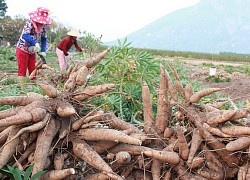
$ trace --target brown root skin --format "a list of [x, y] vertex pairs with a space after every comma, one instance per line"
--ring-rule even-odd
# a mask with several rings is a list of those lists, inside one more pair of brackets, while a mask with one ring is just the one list
[[1, 97], [0, 99], [0, 103], [1, 107], [3, 105], [11, 105], [18, 106], [16, 105], [21, 106], [25, 106], [35, 101], [37, 101], [41, 100], [40, 97], [36, 98], [37, 97], [20, 96], [11, 96], [7, 97]]
[[104, 114], [104, 118], [107, 122], [108, 120], [109, 126], [110, 126], [115, 129], [120, 130], [133, 130], [134, 133], [143, 134], [144, 134], [143, 132], [134, 125], [127, 122], [123, 120], [116, 116], [113, 112], [108, 112], [110, 113], [106, 113]]
[[91, 146], [98, 154], [101, 154], [108, 151], [109, 149], [115, 147], [113, 146], [117, 145], [117, 143], [112, 141], [97, 141], [99, 142], [92, 143]]
[[78, 138], [90, 141], [107, 141], [122, 142], [128, 144], [136, 145], [140, 145], [142, 144], [141, 140], [134, 138], [128, 135], [127, 135], [121, 131], [116, 130], [112, 129], [91, 128], [90, 128], [86, 129], [80, 129]]
[[87, 76], [89, 72], [87, 67], [86, 66], [82, 66], [77, 72], [76, 80], [76, 84], [79, 86], [84, 85], [86, 81]]
[[187, 161], [187, 164], [192, 164], [194, 158], [196, 153], [197, 153], [198, 150], [202, 141], [202, 137], [200, 135], [199, 130], [195, 129], [193, 131], [191, 143], [190, 149]]
[[[218, 115], [208, 117], [208, 118], [207, 123], [207, 124], [211, 125], [216, 124], [214, 125], [221, 123], [228, 121], [229, 121], [232, 116], [234, 116], [237, 111], [238, 110], [220, 110], [222, 111], [217, 111], [218, 113]], [[209, 116], [210, 113], [208, 113], [208, 116]], [[214, 113], [212, 112], [211, 112], [212, 114]]]
[[209, 160], [205, 160], [207, 161], [205, 163], [207, 167], [211, 170], [218, 172], [223, 171], [223, 169], [215, 163]]
[[86, 88], [81, 92], [77, 93], [77, 95], [73, 95], [73, 98], [80, 101], [83, 100], [90, 98], [96, 95], [98, 95], [115, 88], [115, 84], [101, 84], [103, 85], [91, 86], [90, 86]]
[[181, 81], [180, 80], [176, 80], [175, 83], [175, 87], [177, 91], [184, 100], [185, 98], [185, 90], [183, 86]]
[[91, 68], [100, 62], [106, 55], [111, 49], [110, 47], [108, 48], [107, 49], [100, 53], [95, 57], [89, 58], [90, 59], [85, 59], [84, 64], [87, 68]]
[[226, 148], [225, 146], [226, 150], [231, 151], [236, 151], [244, 149], [248, 147], [249, 147], [250, 143], [250, 137], [242, 137], [238, 138], [238, 139], [234, 141], [230, 141], [226, 146]]
[[185, 98], [185, 90], [180, 79], [178, 74], [176, 70], [172, 64], [170, 64], [171, 69], [175, 78], [175, 87], [177, 91], [184, 100]]
[[59, 129], [58, 124], [53, 118], [51, 118], [47, 127], [47, 128], [40, 130], [37, 139], [37, 145], [34, 154], [34, 166], [32, 172], [32, 176], [38, 172], [44, 170], [46, 164], [46, 160], [49, 154], [50, 148], [52, 141], [58, 130]]
[[33, 110], [33, 109], [40, 108], [48, 110], [47, 109], [48, 101], [45, 100], [45, 99], [41, 99], [37, 101], [35, 101], [23, 107], [20, 111], [21, 112], [29, 112]]
[[32, 80], [38, 73], [38, 69], [36, 69], [29, 75], [29, 79]]
[[49, 115], [48, 113], [45, 118], [41, 121], [31, 125], [23, 128], [19, 131], [18, 132], [15, 136], [6, 142], [3, 146], [5, 146], [16, 138], [20, 136], [25, 132], [34, 132], [39, 130], [45, 127], [50, 119], [51, 117], [50, 113]]
[[43, 64], [42, 60], [38, 60], [35, 64], [36, 69], [37, 69], [41, 68]]
[[[73, 151], [74, 155], [82, 160], [86, 161], [89, 164], [95, 168], [100, 170], [108, 172], [113, 173], [113, 171], [109, 165], [103, 160], [101, 156], [94, 151], [85, 141], [77, 139], [71, 139], [71, 141], [73, 145]], [[93, 160], [94, 158], [94, 162]]]
[[110, 152], [115, 154], [121, 151], [127, 151], [129, 154], [134, 155], [140, 155], [144, 152], [147, 151], [151, 151], [152, 149], [148, 147], [144, 146], [140, 146], [125, 144], [119, 144], [113, 147], [114, 148], [109, 149], [109, 153]]
[[221, 127], [221, 130], [222, 132], [231, 136], [245, 136], [243, 135], [247, 136], [250, 135], [250, 127], [243, 126], [239, 126], [233, 125], [234, 126], [225, 125]]
[[72, 64], [68, 67], [68, 68], [65, 75], [66, 75], [66, 78], [68, 78], [72, 71], [74, 67]]
[[[0, 168], [2, 168], [7, 164], [9, 160], [15, 152], [16, 148], [19, 143], [19, 138], [17, 138], [10, 143], [4, 147], [2, 148], [4, 149], [0, 150]], [[7, 140], [7, 141], [13, 137], [13, 136], [21, 129], [17, 127], [13, 129], [12, 129], [9, 134], [9, 136]]]
[[193, 94], [190, 98], [190, 102], [193, 103], [194, 103], [198, 102], [201, 98], [214, 93], [219, 91], [227, 89], [228, 88], [207, 88], [209, 89], [204, 89], [200, 91]]
[[178, 139], [177, 143], [178, 141], [179, 153], [180, 155], [183, 160], [187, 160], [188, 159], [189, 151], [188, 145], [185, 137], [180, 126], [178, 124], [176, 129], [177, 133]]
[[164, 131], [163, 137], [165, 138], [169, 138], [173, 135], [174, 131], [173, 129], [174, 128], [166, 127]]
[[232, 121], [244, 118], [247, 118], [249, 114], [250, 111], [249, 108], [241, 108], [243, 109], [238, 109], [237, 112], [228, 120]]
[[46, 64], [42, 64], [42, 69], [47, 69], [53, 72], [55, 72], [57, 71], [53, 68], [52, 68]]
[[0, 133], [0, 144], [4, 143], [7, 139], [9, 135], [10, 131], [11, 131], [17, 126], [10, 126], [8, 127], [2, 131]]
[[190, 101], [190, 97], [192, 96], [194, 92], [193, 93], [193, 88], [190, 82], [189, 81], [185, 88], [185, 98], [187, 102]]
[[202, 123], [202, 119], [204, 119], [205, 115], [205, 114], [201, 112], [197, 113], [194, 106], [184, 106], [178, 109], [185, 113], [188, 119], [189, 118], [190, 121], [193, 122], [199, 131], [203, 139], [208, 143], [210, 147], [212, 147], [221, 158], [231, 167], [231, 166], [235, 166], [235, 164], [238, 164], [239, 160], [237, 156], [238, 155], [233, 154], [225, 149], [225, 145], [213, 136], [207, 130], [203, 128]]
[[157, 180], [155, 179], [161, 179], [161, 170], [162, 162], [156, 159], [153, 159], [152, 162], [151, 168], [151, 172], [153, 179]]
[[73, 130], [77, 130], [80, 129], [81, 126], [85, 123], [87, 123], [93, 121], [97, 121], [102, 120], [104, 119], [104, 115], [105, 115], [104, 111], [98, 111], [95, 113], [89, 113], [85, 116], [84, 116], [72, 123], [72, 128]]
[[59, 132], [59, 140], [63, 139], [65, 137], [70, 133], [71, 121], [68, 119], [62, 119], [61, 122], [61, 124]]
[[131, 160], [131, 156], [128, 152], [124, 151], [122, 151], [118, 152], [115, 156], [115, 159], [116, 163], [121, 164], [126, 164], [130, 162]]
[[76, 85], [76, 80], [77, 72], [73, 72], [73, 69], [67, 81], [65, 82], [64, 87], [64, 91], [67, 92], [72, 92], [74, 89]]
[[201, 157], [194, 157], [192, 162], [190, 163], [191, 164], [187, 163], [187, 167], [191, 169], [194, 169], [198, 167], [203, 163], [204, 163], [206, 159]]
[[73, 73], [77, 72], [77, 70], [78, 70], [80, 65], [78, 64], [80, 63], [76, 63], [71, 72], [70, 75]]
[[57, 170], [62, 170], [63, 168], [65, 156], [61, 153], [59, 152], [55, 154], [54, 159], [54, 169]]
[[202, 105], [202, 106], [205, 112], [220, 111], [218, 109], [210, 105], [206, 104]]
[[18, 113], [23, 107], [21, 106], [18, 107], [9, 109], [1, 111], [0, 116], [0, 120], [4, 118], [12, 116]]
[[62, 101], [58, 101], [57, 104], [56, 110], [57, 114], [61, 117], [69, 117], [75, 114], [76, 112], [75, 108], [69, 103], [67, 102]]
[[171, 96], [173, 101], [178, 102], [178, 95], [175, 88], [174, 87], [172, 80], [167, 70], [165, 70], [165, 74], [167, 78], [167, 84], [168, 90]]
[[30, 111], [30, 112], [32, 116], [32, 121], [34, 122], [38, 122], [45, 118], [45, 117], [47, 113], [45, 109], [39, 108], [37, 108]]
[[42, 175], [39, 179], [42, 180], [55, 180], [64, 179], [71, 175], [75, 174], [75, 172], [74, 168], [68, 168], [70, 169], [55, 170], [49, 171]]
[[151, 149], [153, 150], [149, 151], [144, 151], [143, 154], [145, 154], [147, 156], [152, 157], [159, 160], [163, 162], [166, 162], [172, 165], [175, 165], [179, 163], [180, 162], [180, 158], [178, 154], [174, 152], [166, 151], [159, 151]]
[[52, 98], [56, 98], [58, 95], [57, 89], [52, 86], [53, 85], [43, 84], [39, 84], [39, 85], [42, 90], [48, 97]]
[[0, 121], [0, 127], [4, 127], [14, 125], [19, 125], [27, 123], [32, 122], [32, 116], [30, 112], [21, 112], [17, 114], [6, 118], [1, 120]]
[[165, 173], [163, 180], [171, 180], [172, 176], [170, 171], [169, 171]]
[[155, 134], [154, 128], [155, 126], [155, 122], [153, 112], [152, 100], [151, 99], [149, 88], [146, 82], [144, 82], [142, 88], [142, 100], [143, 108], [144, 126], [144, 130], [146, 134]]
[[203, 177], [198, 175], [194, 175], [193, 173], [189, 173], [189, 172], [186, 166], [185, 165], [183, 160], [181, 158], [180, 162], [181, 163], [179, 163], [175, 166], [173, 168], [178, 175], [178, 178], [182, 180], [182, 179], [185, 180], [190, 180], [188, 179], [197, 180], [208, 180], [204, 178]]
[[160, 81], [160, 86], [158, 95], [157, 110], [157, 115], [155, 124], [156, 128], [162, 132], [162, 134], [167, 126], [168, 126], [170, 117], [171, 115], [171, 108], [170, 103], [168, 97], [167, 80], [165, 73], [165, 69], [163, 65], [160, 66], [161, 70]]
[[250, 165], [246, 164], [243, 164], [243, 165], [239, 167], [239, 170], [237, 176], [237, 180], [249, 180], [247, 179], [246, 179], [248, 171], [248, 166]]
[[106, 156], [106, 157], [108, 160], [112, 160], [113, 161], [115, 157], [115, 154], [111, 153], [108, 153]]
[[203, 167], [197, 171], [198, 174], [208, 179], [219, 180], [225, 179], [224, 178], [223, 170], [222, 172], [216, 172], [209, 169], [205, 167]]
[[221, 137], [228, 138], [228, 137], [232, 137], [233, 136], [223, 133], [220, 129], [209, 126], [207, 123], [203, 123], [203, 127], [208, 130], [211, 134]]
[[[34, 141], [25, 151], [20, 157], [18, 160], [18, 162], [22, 164], [24, 160], [26, 160], [32, 152], [34, 152], [36, 147], [36, 143]], [[12, 165], [15, 166], [15, 165], [16, 164]]]
[[217, 157], [218, 157], [216, 153], [208, 148], [207, 146], [202, 145], [202, 148], [204, 153], [204, 157], [205, 157], [207, 161], [210, 161], [216, 164], [218, 167], [223, 168], [223, 166], [221, 162], [219, 161]]

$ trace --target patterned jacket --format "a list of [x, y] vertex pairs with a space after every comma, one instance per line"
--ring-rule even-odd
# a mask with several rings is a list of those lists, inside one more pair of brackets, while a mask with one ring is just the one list
[[44, 25], [43, 30], [42, 28], [41, 33], [37, 34], [35, 31], [35, 29], [31, 21], [32, 20], [27, 21], [22, 31], [22, 33], [20, 37], [18, 42], [17, 43], [17, 48], [19, 48], [25, 52], [31, 54], [33, 54], [27, 50], [30, 46], [34, 46], [38, 41], [40, 37], [41, 43], [41, 50], [42, 52], [46, 52], [46, 48], [47, 34], [46, 36], [47, 29], [47, 25]]

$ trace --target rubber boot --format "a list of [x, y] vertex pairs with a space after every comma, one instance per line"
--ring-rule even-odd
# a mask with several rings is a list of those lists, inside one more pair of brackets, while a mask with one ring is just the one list
[[21, 90], [24, 90], [26, 87], [26, 77], [22, 76], [18, 76], [18, 82], [19, 80]]

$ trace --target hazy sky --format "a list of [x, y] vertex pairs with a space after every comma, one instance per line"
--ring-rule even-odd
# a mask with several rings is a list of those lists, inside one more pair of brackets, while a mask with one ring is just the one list
[[57, 21], [61, 22], [65, 25], [79, 29], [84, 30], [93, 34], [97, 37], [102, 36], [102, 42], [120, 39], [133, 32], [145, 26], [161, 17], [179, 9], [194, 5], [200, 1], [198, 0], [125, 0], [86, 0], [17, 0], [6, 0], [8, 8], [6, 14], [11, 16], [18, 15], [22, 15], [28, 18], [28, 13], [35, 10], [38, 7], [46, 7], [51, 11], [50, 16], [54, 17]]

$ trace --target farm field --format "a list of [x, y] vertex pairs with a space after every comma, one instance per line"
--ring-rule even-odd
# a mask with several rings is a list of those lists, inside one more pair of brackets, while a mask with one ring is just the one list
[[[226, 90], [224, 90], [219, 93], [228, 94], [231, 99], [242, 97], [243, 98], [239, 100], [245, 101], [249, 99], [250, 99], [250, 77], [248, 73], [245, 73], [241, 71], [241, 67], [248, 66], [250, 66], [245, 64], [247, 63], [234, 63], [215, 61], [211, 61], [201, 60], [197, 59], [193, 61], [191, 60], [185, 60], [184, 58], [185, 65], [186, 63], [186, 68], [190, 69], [189, 78], [195, 80], [199, 82], [204, 86], [212, 87], [229, 88]], [[210, 67], [217, 67], [216, 70], [216, 77], [220, 78], [221, 79], [225, 81], [223, 82], [214, 82], [217, 80], [209, 80], [209, 75]], [[230, 68], [236, 70], [233, 72], [225, 71], [228, 69], [226, 68]], [[225, 82], [227, 77], [229, 82]]]
[[[45, 179], [53, 175], [56, 169], [61, 171], [65, 168], [65, 175], [75, 179], [96, 179], [100, 177], [108, 179], [152, 179], [152, 175], [156, 179], [171, 177], [175, 179], [184, 178], [211, 179], [209, 171], [218, 179], [234, 180], [240, 172], [238, 167], [243, 168], [248, 158], [246, 146], [238, 147], [232, 145], [236, 139], [248, 132], [249, 84], [249, 64], [238, 64], [180, 58], [163, 58], [159, 61], [147, 54], [121, 48], [110, 50], [109, 48], [99, 54], [94, 59], [84, 58], [82, 54], [75, 54], [69, 62], [76, 69], [65, 76], [58, 71], [58, 65], [54, 53], [48, 53], [47, 64], [57, 70], [53, 73], [44, 68], [49, 84], [41, 80], [42, 74], [38, 75], [38, 84], [34, 85], [29, 82], [25, 90], [21, 90], [18, 83], [16, 73], [16, 62], [12, 60], [1, 61], [0, 80], [1, 95], [0, 102], [2, 112], [14, 113], [10, 116], [2, 114], [2, 119], [7, 116], [0, 126], [5, 132], [10, 131], [10, 140], [1, 135], [2, 154], [6, 154], [2, 160], [1, 169], [6, 162], [14, 166], [20, 160], [19, 169], [23, 169], [34, 163], [32, 175], [43, 170], [48, 170], [40, 179]], [[27, 159], [21, 158], [26, 147], [33, 148], [33, 159]], [[16, 152], [7, 150], [12, 146], [21, 145], [16, 155], [16, 163], [10, 157]], [[213, 77], [209, 75], [209, 67], [216, 67], [216, 73]], [[240, 128], [245, 129], [236, 134], [232, 134], [231, 128]], [[209, 163], [217, 163], [216, 169], [210, 169]], [[14, 105], [14, 111], [8, 111], [12, 102]], [[222, 134], [215, 134], [211, 129], [217, 129]], [[15, 109], [15, 105], [20, 105], [20, 113]], [[34, 134], [32, 141], [24, 139]], [[55, 163], [47, 164], [44, 157]], [[88, 73], [92, 74], [90, 81], [86, 79]], [[56, 164], [56, 157], [61, 158], [60, 163]], [[7, 129], [6, 123], [14, 129]], [[216, 104], [225, 101], [227, 103], [221, 105]], [[171, 87], [171, 81], [176, 85]], [[22, 115], [20, 121], [16, 118]], [[40, 143], [47, 146], [43, 148]], [[40, 153], [45, 153], [41, 158]], [[194, 166], [196, 159], [198, 164]], [[197, 141], [195, 146], [192, 142]], [[12, 100], [11, 96], [15, 96]]]

